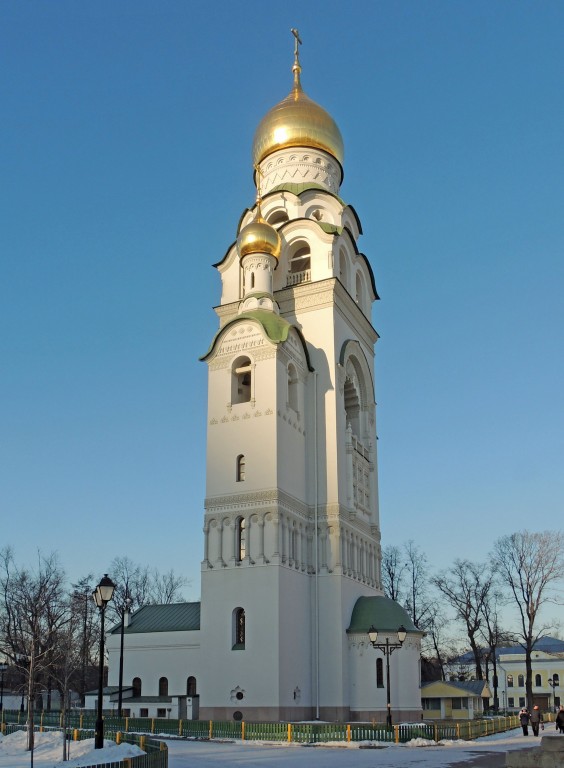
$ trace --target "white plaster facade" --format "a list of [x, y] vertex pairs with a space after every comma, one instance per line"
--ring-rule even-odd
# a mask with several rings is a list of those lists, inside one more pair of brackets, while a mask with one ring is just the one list
[[[400, 719], [421, 718], [419, 678], [420, 635], [399, 605], [391, 613], [381, 590], [374, 361], [377, 335], [371, 321], [372, 306], [377, 297], [371, 266], [357, 246], [362, 227], [354, 209], [339, 198], [342, 166], [330, 153], [308, 145], [282, 148], [261, 159], [259, 170], [263, 195], [260, 211], [254, 206], [241, 217], [240, 230], [263, 217], [280, 235], [280, 254], [256, 251], [241, 257], [235, 242], [216, 266], [221, 279], [219, 330], [204, 359], [208, 367], [207, 473], [200, 628], [170, 633], [126, 633], [124, 683], [141, 676], [144, 692], [157, 692], [159, 678], [167, 677], [171, 696], [187, 696], [186, 678], [195, 675], [202, 719], [385, 719], [386, 691], [376, 685], [376, 659], [382, 655], [368, 644], [365, 627], [347, 633], [359, 597], [377, 597], [371, 622], [393, 639], [400, 622], [409, 630], [404, 647], [391, 656], [392, 709]], [[117, 685], [119, 633], [109, 636], [110, 685]], [[381, 607], [398, 622], [388, 627], [378, 613]]]

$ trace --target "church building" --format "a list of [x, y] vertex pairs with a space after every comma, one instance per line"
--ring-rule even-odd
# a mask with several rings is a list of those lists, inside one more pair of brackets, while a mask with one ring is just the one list
[[[297, 31], [290, 93], [264, 116], [256, 130], [252, 149], [256, 202], [240, 218], [236, 240], [216, 264], [221, 280], [217, 332], [203, 358], [208, 370], [207, 471], [200, 603], [144, 607], [125, 619], [123, 663], [124, 706], [131, 716], [166, 716], [221, 720], [386, 720], [388, 699], [395, 721], [421, 719], [419, 662], [421, 635], [401, 606], [384, 596], [381, 586], [374, 358], [378, 336], [371, 319], [372, 306], [378, 298], [372, 266], [357, 245], [363, 231], [356, 210], [341, 198], [344, 152], [342, 136], [333, 118], [303, 91]], [[118, 626], [108, 636], [109, 672], [108, 707], [116, 706], [121, 634]], [[407, 630], [402, 646], [388, 656], [371, 645], [367, 630], [377, 628], [379, 644], [398, 643], [398, 628]]]

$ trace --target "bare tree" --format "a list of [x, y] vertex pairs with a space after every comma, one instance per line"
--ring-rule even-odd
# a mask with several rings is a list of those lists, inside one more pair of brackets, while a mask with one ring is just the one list
[[28, 704], [28, 748], [31, 752], [31, 763], [33, 767], [34, 725], [34, 710], [35, 698], [40, 682], [45, 682], [58, 658], [57, 635], [68, 619], [67, 608], [65, 603], [64, 574], [55, 555], [45, 557], [38, 553], [38, 565], [34, 571], [19, 568], [14, 562], [13, 553], [10, 548], [5, 548], [0, 553], [0, 650], [22, 674], [26, 681]]
[[156, 604], [168, 604], [185, 601], [181, 591], [188, 583], [187, 579], [177, 574], [172, 569], [162, 575], [156, 569], [152, 575], [152, 581], [150, 591], [150, 602]]
[[382, 549], [382, 584], [385, 595], [395, 601], [401, 601], [404, 587], [404, 573], [407, 567], [406, 558], [401, 548], [395, 545], [391, 545]]
[[450, 574], [443, 572], [433, 578], [432, 582], [443, 595], [454, 610], [457, 619], [461, 621], [464, 625], [474, 657], [477, 680], [483, 680], [482, 661], [482, 651], [479, 645], [479, 632], [482, 626], [483, 618], [483, 607], [492, 589], [493, 577], [492, 569], [466, 560], [457, 559]]
[[110, 566], [109, 574], [116, 585], [112, 600], [107, 607], [107, 615], [115, 620], [120, 621], [126, 606], [129, 605], [129, 609], [133, 611], [151, 602], [152, 577], [149, 568], [135, 563], [128, 557], [115, 557]]
[[525, 651], [526, 677], [526, 695], [529, 708], [533, 707], [532, 672], [532, 654], [535, 643], [540, 637], [551, 629], [550, 624], [540, 624], [540, 613], [545, 604], [555, 600], [554, 588], [564, 579], [564, 534], [559, 531], [532, 532], [522, 531], [499, 538], [494, 545], [493, 557], [496, 563], [502, 582], [509, 591], [510, 600], [516, 606], [519, 618], [518, 639]]
[[433, 603], [429, 596], [429, 578], [427, 557], [411, 539], [404, 546], [404, 550], [406, 562], [406, 576], [407, 586], [405, 596], [405, 607], [410, 615], [413, 622], [418, 629], [425, 631], [433, 616]]

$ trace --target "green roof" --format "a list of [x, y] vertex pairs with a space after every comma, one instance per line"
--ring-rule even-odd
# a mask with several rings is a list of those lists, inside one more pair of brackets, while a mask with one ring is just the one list
[[291, 324], [283, 318], [270, 310], [256, 309], [239, 314], [237, 319], [248, 319], [255, 320], [260, 323], [270, 340], [276, 343], [279, 343], [287, 340], [289, 331]]
[[343, 231], [343, 227], [321, 221], [322, 222], [318, 222], [319, 227], [328, 234], [335, 234], [340, 235]]
[[352, 613], [351, 620], [347, 633], [357, 633], [366, 634], [372, 625], [380, 632], [389, 633], [395, 633], [402, 624], [409, 633], [423, 634], [413, 623], [405, 609], [398, 603], [384, 596], [365, 596], [359, 598], [356, 602]]
[[[125, 634], [157, 632], [186, 631], [200, 630], [200, 602], [182, 603], [144, 606], [131, 615], [129, 625], [124, 630]], [[111, 634], [119, 634], [120, 630], [119, 624], [111, 630]]]
[[276, 186], [268, 193], [269, 195], [275, 192], [282, 191], [287, 191], [298, 196], [304, 191], [313, 190], [320, 190], [329, 194], [340, 202], [344, 206], [346, 205], [342, 198], [330, 191], [325, 187], [317, 183], [310, 182], [294, 183], [287, 182]]

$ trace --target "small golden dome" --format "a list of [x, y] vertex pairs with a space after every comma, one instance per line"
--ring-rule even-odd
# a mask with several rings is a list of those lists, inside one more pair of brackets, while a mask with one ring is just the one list
[[281, 240], [277, 230], [265, 221], [261, 216], [260, 207], [254, 219], [240, 231], [237, 240], [237, 246], [240, 258], [253, 253], [269, 254], [278, 259], [280, 255], [281, 247]]
[[334, 120], [322, 107], [305, 95], [297, 77], [297, 81], [292, 91], [287, 97], [272, 108], [262, 119], [255, 133], [252, 152], [254, 165], [258, 164], [268, 155], [277, 150], [290, 147], [305, 147], [325, 150], [342, 165], [344, 157], [344, 148], [342, 136]]

